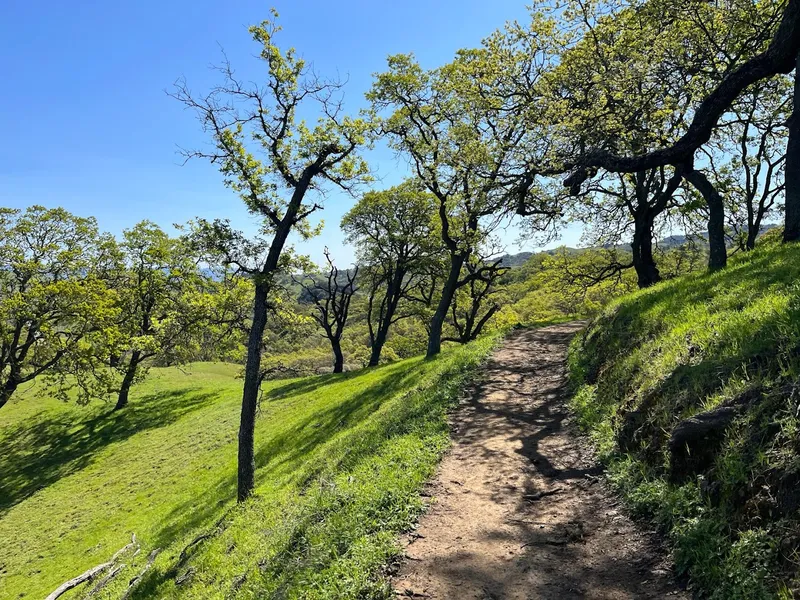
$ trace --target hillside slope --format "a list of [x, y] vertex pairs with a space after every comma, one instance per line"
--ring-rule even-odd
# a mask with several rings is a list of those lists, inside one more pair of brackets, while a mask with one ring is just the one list
[[570, 359], [571, 376], [578, 388], [572, 403], [582, 425], [590, 431], [615, 483], [635, 511], [654, 519], [674, 544], [677, 567], [690, 576], [699, 595], [723, 599], [791, 597], [797, 591], [800, 560], [800, 415], [800, 396], [796, 382], [800, 366], [800, 245], [782, 246], [772, 234], [753, 253], [735, 257], [723, 272], [687, 276], [629, 295], [611, 304], [573, 343]]
[[[366, 371], [265, 383], [257, 431], [257, 489], [255, 498], [242, 507], [234, 507], [236, 434], [241, 385], [235, 365], [194, 364], [187, 371], [156, 369], [126, 411], [114, 413], [105, 405], [77, 407], [25, 395], [3, 410], [0, 420], [0, 598], [42, 598], [66, 580], [106, 560], [136, 534], [142, 547], [138, 555], [121, 559], [128, 565], [96, 598], [119, 598], [131, 578], [143, 569], [152, 550], [160, 549], [154, 564], [132, 597], [226, 598], [235, 592], [237, 597], [340, 598], [389, 594], [378, 570], [397, 551], [395, 534], [411, 525], [422, 505], [418, 492], [448, 443], [445, 413], [472, 370], [492, 348], [492, 338], [447, 351], [432, 362], [413, 359]], [[85, 586], [62, 597], [81, 598], [91, 587]]]

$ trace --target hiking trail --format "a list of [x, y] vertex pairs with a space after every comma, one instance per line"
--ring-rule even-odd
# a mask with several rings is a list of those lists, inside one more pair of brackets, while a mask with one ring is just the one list
[[483, 366], [476, 381], [464, 392], [459, 406], [451, 417], [453, 445], [425, 493], [433, 498], [432, 504], [415, 531], [405, 536], [406, 556], [392, 582], [398, 597], [465, 600], [524, 600], [585, 598], [600, 599], [690, 598], [674, 581], [670, 565], [655, 537], [630, 520], [613, 494], [606, 489], [592, 452], [570, 423], [565, 361], [568, 343], [581, 326], [581, 322], [513, 332]]

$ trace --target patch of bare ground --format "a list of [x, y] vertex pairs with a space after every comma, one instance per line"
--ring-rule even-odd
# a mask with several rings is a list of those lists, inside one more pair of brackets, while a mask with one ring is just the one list
[[438, 599], [625, 599], [688, 598], [672, 578], [670, 565], [655, 538], [631, 521], [602, 482], [601, 471], [588, 447], [569, 424], [568, 393], [565, 369], [566, 353], [570, 339], [581, 327], [580, 322], [514, 332], [487, 362], [478, 381], [466, 392], [452, 418], [454, 446], [443, 461], [427, 493], [436, 499], [416, 530], [405, 539], [407, 557], [392, 582], [398, 596]]

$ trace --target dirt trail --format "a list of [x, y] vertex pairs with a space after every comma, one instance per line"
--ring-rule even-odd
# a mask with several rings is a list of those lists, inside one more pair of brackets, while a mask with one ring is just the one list
[[421, 598], [466, 600], [545, 599], [592, 598], [596, 599], [689, 598], [673, 581], [668, 565], [652, 539], [626, 517], [614, 498], [597, 479], [601, 472], [584, 443], [567, 423], [565, 365], [566, 348], [580, 324], [568, 324], [513, 333], [484, 367], [481, 379], [468, 389], [452, 419], [454, 447], [444, 460], [428, 492], [436, 500], [416, 531], [407, 537], [407, 558], [392, 582], [397, 594]]

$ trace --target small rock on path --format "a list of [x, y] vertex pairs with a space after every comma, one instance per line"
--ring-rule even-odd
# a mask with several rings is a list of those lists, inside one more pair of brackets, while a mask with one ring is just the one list
[[436, 499], [416, 531], [405, 538], [407, 558], [392, 581], [398, 597], [469, 600], [626, 599], [689, 598], [672, 579], [670, 566], [651, 534], [646, 534], [627, 517], [598, 478], [601, 473], [590, 450], [569, 425], [565, 365], [567, 345], [582, 324], [574, 323], [514, 332], [484, 365], [479, 378], [466, 392], [452, 418], [453, 449], [446, 455], [428, 492]]

